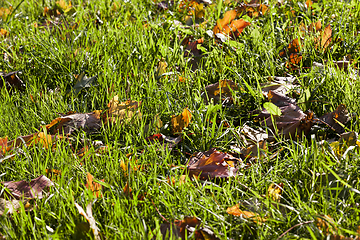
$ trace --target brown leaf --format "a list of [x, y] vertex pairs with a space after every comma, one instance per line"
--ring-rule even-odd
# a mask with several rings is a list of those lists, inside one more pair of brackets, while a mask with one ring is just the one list
[[320, 117], [319, 120], [327, 125], [335, 131], [340, 134], [345, 132], [345, 129], [337, 122], [339, 122], [342, 124], [346, 124], [350, 119], [346, 106], [344, 104], [340, 104], [333, 112], [327, 113]]
[[132, 118], [136, 116], [136, 117], [141, 118], [141, 114], [139, 110], [138, 109], [141, 103], [142, 102], [132, 101], [130, 100], [123, 102], [120, 103], [116, 94], [111, 100], [108, 105], [108, 109], [106, 112], [106, 118], [107, 118], [105, 122], [116, 123], [123, 123], [129, 122]]
[[233, 156], [227, 153], [220, 152], [213, 148], [208, 151], [204, 152], [200, 152], [193, 155], [189, 160], [187, 164], [188, 173], [190, 177], [198, 177], [202, 180], [212, 179], [219, 178], [224, 178], [231, 177], [236, 175], [238, 170], [238, 166], [242, 163], [241, 159], [233, 157]]
[[177, 133], [181, 132], [184, 128], [188, 127], [192, 117], [192, 115], [191, 113], [186, 107], [181, 114], [176, 116], [172, 116], [171, 121], [172, 131], [173, 133]]
[[43, 197], [42, 192], [45, 188], [54, 185], [52, 181], [43, 175], [42, 175], [37, 178], [32, 180], [31, 181], [30, 183], [26, 181], [18, 181], [16, 182], [12, 181], [2, 182], [5, 187], [9, 190], [11, 195], [16, 198], [18, 199], [25, 198], [32, 199], [36, 198], [40, 199]]
[[173, 148], [181, 141], [182, 137], [181, 136], [175, 137], [177, 138], [172, 137], [168, 137], [162, 134], [155, 134], [151, 136], [150, 136], [145, 139], [148, 143], [152, 145], [159, 144], [160, 146], [160, 147], [156, 149], [161, 151], [165, 150], [167, 147], [170, 151]]
[[297, 38], [293, 40], [292, 40], [290, 44], [282, 50], [279, 53], [280, 57], [284, 58], [287, 57], [288, 59], [287, 63], [286, 64], [287, 67], [292, 69], [293, 70], [297, 69], [297, 68], [302, 60], [302, 57], [300, 53], [300, 46], [298, 38]]
[[[25, 85], [18, 75], [19, 71], [13, 71], [15, 72], [5, 73], [0, 73], [0, 88], [4, 87], [4, 83], [5, 82], [5, 86], [8, 91], [12, 91], [14, 89], [21, 91], [24, 91], [25, 89]], [[3, 83], [3, 80], [1, 79], [5, 79]]]
[[213, 99], [214, 103], [218, 103], [220, 100], [220, 96], [222, 103], [225, 99], [230, 98], [232, 98], [232, 92], [238, 90], [236, 83], [231, 80], [220, 80], [219, 82], [206, 86], [205, 89], [207, 96], [203, 95], [205, 102], [208, 103], [208, 98], [209, 100]]
[[185, 45], [187, 45], [185, 49], [185, 57], [192, 55], [196, 57], [200, 57], [201, 56], [201, 52], [197, 47], [197, 45], [201, 45], [204, 41], [204, 38], [202, 38], [195, 41], [190, 42], [190, 41]]
[[[300, 137], [302, 133], [307, 134], [310, 130], [315, 121], [314, 120], [314, 116], [312, 112], [305, 114], [296, 104], [295, 100], [285, 96], [278, 94], [275, 92], [269, 91], [268, 98], [275, 105], [280, 108], [281, 112], [281, 116], [273, 116], [273, 119], [270, 113], [264, 108], [261, 112], [256, 118], [259, 119], [265, 119], [265, 121], [262, 121], [262, 125], [268, 127], [276, 134], [282, 134], [286, 138], [292, 137], [293, 138]], [[274, 132], [276, 128], [279, 132]], [[274, 118], [275, 125], [272, 123]]]
[[[0, 198], [0, 216], [4, 214], [4, 213], [11, 214], [15, 212], [17, 210], [21, 208], [21, 205], [24, 205], [25, 210], [31, 210], [33, 206], [29, 203], [29, 200], [25, 199], [21, 200], [13, 199], [8, 200], [3, 198]], [[1, 240], [1, 236], [0, 238]]]
[[[170, 223], [165, 223], [161, 224], [160, 229], [161, 234], [163, 235], [163, 239], [178, 238], [180, 237], [183, 240], [188, 239], [189, 235], [193, 235], [194, 239], [199, 240], [217, 240], [220, 238], [217, 238], [213, 232], [209, 229], [205, 227], [200, 227], [201, 221], [201, 220], [195, 217], [185, 217], [184, 220], [175, 220], [174, 222]], [[172, 231], [172, 236], [170, 235], [171, 233]]]
[[332, 34], [332, 30], [330, 24], [320, 33], [320, 37], [316, 38], [315, 41], [315, 47], [319, 49], [320, 50], [325, 50], [331, 44], [332, 38], [331, 40]]
[[0, 28], [0, 37], [7, 37], [9, 33], [8, 31], [2, 28]]
[[63, 116], [55, 119], [48, 125], [46, 127], [50, 133], [54, 134], [58, 133], [66, 135], [70, 135], [75, 131], [79, 129], [83, 129], [85, 131], [90, 133], [99, 130], [101, 126], [101, 111], [95, 111], [90, 113], [77, 113]]
[[89, 203], [86, 208], [86, 213], [84, 210], [80, 205], [75, 202], [75, 206], [81, 215], [83, 215], [88, 222], [89, 224], [89, 226], [93, 233], [95, 239], [97, 240], [101, 240], [100, 234], [99, 233], [99, 229], [96, 225], [96, 223], [95, 219], [92, 214], [92, 203]]
[[267, 221], [267, 218], [261, 218], [259, 214], [249, 211], [244, 211], [240, 209], [238, 204], [235, 205], [235, 206], [227, 208], [227, 210], [226, 212], [231, 215], [238, 216], [236, 217], [241, 217], [246, 219], [251, 220], [258, 224], [262, 224], [263, 222]]
[[[97, 198], [102, 197], [101, 188], [102, 190], [102, 185], [98, 183], [93, 181], [93, 177], [88, 171], [87, 176], [86, 186], [96, 197]], [[99, 180], [103, 182], [104, 182], [104, 179]]]

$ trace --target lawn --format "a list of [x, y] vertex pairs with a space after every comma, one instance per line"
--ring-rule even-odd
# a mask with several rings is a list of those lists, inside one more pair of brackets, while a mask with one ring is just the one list
[[356, 0], [345, 1], [329, 0], [210, 1], [110, 0], [95, 1], [85, 0], [0, 1], [0, 209], [0, 239], [302, 239], [360, 239], [360, 143], [358, 139], [360, 108], [358, 102], [360, 91], [359, 52], [360, 6]]

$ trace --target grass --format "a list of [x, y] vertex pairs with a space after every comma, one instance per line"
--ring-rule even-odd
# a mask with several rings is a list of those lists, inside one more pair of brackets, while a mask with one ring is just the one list
[[[33, 210], [29, 211], [23, 206], [16, 213], [0, 215], [0, 233], [7, 239], [72, 239], [93, 238], [92, 234], [80, 228], [84, 220], [75, 207], [75, 202], [85, 208], [88, 203], [93, 202], [93, 214], [103, 239], [162, 239], [159, 226], [164, 222], [160, 214], [169, 221], [182, 220], [186, 216], [196, 216], [221, 239], [275, 239], [295, 225], [282, 239], [325, 239], [327, 235], [355, 236], [360, 222], [359, 168], [360, 164], [358, 148], [351, 152], [344, 159], [335, 157], [327, 143], [321, 144], [320, 140], [338, 136], [326, 128], [314, 131], [309, 135], [294, 140], [282, 139], [275, 143], [269, 142], [270, 155], [276, 153], [274, 158], [266, 157], [252, 165], [237, 177], [215, 181], [189, 180], [181, 185], [178, 178], [186, 172], [184, 167], [191, 154], [213, 148], [228, 152], [231, 146], [241, 144], [234, 133], [245, 124], [259, 127], [249, 112], [261, 108], [265, 100], [260, 91], [260, 84], [267, 82], [268, 76], [284, 76], [290, 71], [277, 53], [293, 39], [300, 36], [298, 29], [301, 23], [307, 25], [320, 19], [324, 27], [330, 23], [334, 39], [340, 39], [327, 51], [316, 50], [313, 36], [305, 36], [302, 51], [303, 56], [302, 67], [290, 73], [298, 78], [301, 94], [297, 97], [303, 110], [312, 110], [318, 116], [334, 110], [340, 104], [345, 104], [353, 118], [346, 126], [347, 131], [359, 132], [359, 107], [360, 81], [349, 77], [349, 72], [328, 68], [321, 70], [311, 67], [314, 62], [336, 61], [348, 56], [356, 62], [359, 57], [359, 21], [360, 5], [355, 1], [341, 1], [325, 0], [314, 4], [312, 10], [305, 7], [304, 1], [291, 1], [281, 6], [270, 0], [268, 13], [259, 18], [243, 17], [252, 24], [242, 32], [237, 41], [219, 44], [205, 32], [211, 30], [227, 10], [233, 9], [236, 3], [227, 4], [220, 1], [206, 7], [206, 24], [184, 28], [173, 24], [174, 20], [183, 21], [186, 14], [177, 10], [177, 3], [167, 11], [160, 10], [153, 1], [72, 1], [73, 9], [57, 19], [43, 15], [44, 7], [54, 8], [55, 1], [0, 1], [2, 7], [13, 7], [13, 13], [0, 19], [0, 27], [8, 31], [8, 36], [0, 38], [1, 47], [0, 72], [21, 71], [20, 77], [26, 84], [25, 91], [10, 91], [3, 87], [0, 91], [0, 136], [12, 139], [39, 131], [42, 125], [48, 124], [60, 114], [72, 111], [83, 113], [106, 109], [109, 101], [117, 94], [122, 102], [129, 99], [141, 102], [142, 120], [103, 128], [94, 136], [81, 131], [73, 134], [72, 146], [65, 140], [57, 141], [55, 149], [46, 149], [39, 145], [28, 147], [22, 146], [15, 156], [0, 163], [0, 181], [12, 181], [29, 180], [46, 174], [46, 169], [60, 169], [61, 173], [43, 199], [32, 200]], [[157, 146], [148, 146], [145, 138], [156, 133], [171, 134], [170, 116], [180, 114], [185, 107], [191, 110], [193, 117], [189, 126], [182, 133], [182, 142], [173, 150], [156, 151]], [[222, 79], [230, 79], [241, 86], [242, 90], [234, 92], [234, 104], [227, 108], [218, 103], [206, 105], [200, 96], [206, 86]], [[226, 213], [227, 208], [244, 201], [262, 203], [257, 212], [268, 221], [261, 224]], [[204, 37], [202, 48], [204, 56], [195, 70], [180, 43], [187, 35], [197, 39]], [[83, 139], [99, 140], [109, 147], [105, 154], [97, 154], [93, 145], [82, 160], [73, 153], [83, 147]], [[97, 198], [85, 187], [87, 171], [97, 179], [104, 179], [103, 198]], [[77, 81], [74, 76], [83, 72], [89, 77], [98, 76], [97, 83], [75, 94], [72, 90]], [[274, 204], [266, 194], [271, 183], [284, 184], [280, 204]], [[326, 215], [333, 217], [336, 231], [321, 231], [316, 224], [317, 219]], [[160, 131], [155, 128], [145, 129], [157, 114], [165, 125]], [[159, 61], [167, 61], [166, 72], [177, 73], [159, 77]], [[121, 161], [134, 168], [139, 164], [139, 170], [124, 171]], [[53, 22], [52, 28], [40, 27], [47, 19]], [[124, 192], [126, 183], [132, 190], [132, 197]], [[179, 74], [187, 78], [186, 83], [176, 80]], [[175, 178], [175, 184], [169, 184], [169, 179]], [[225, 121], [230, 127], [224, 127]]]

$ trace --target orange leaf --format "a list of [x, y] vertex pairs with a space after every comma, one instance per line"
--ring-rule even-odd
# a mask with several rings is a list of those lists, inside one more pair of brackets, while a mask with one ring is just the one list
[[5, 37], [8, 35], [8, 31], [2, 28], [0, 30], [0, 36]]
[[141, 103], [142, 102], [133, 101], [129, 100], [120, 103], [118, 99], [118, 96], [116, 95], [111, 100], [108, 105], [108, 109], [105, 115], [106, 115], [108, 121], [112, 123], [116, 123], [117, 121], [122, 122], [126, 122], [130, 120], [136, 115], [140, 118], [141, 116], [140, 112], [138, 109]]
[[[93, 181], [93, 177], [88, 171], [87, 176], [87, 181], [86, 186], [89, 190], [93, 191], [92, 192], [97, 198], [102, 197], [101, 191], [102, 187], [101, 184], [97, 183]], [[104, 179], [99, 180], [103, 182], [104, 182]]]
[[262, 224], [264, 222], [268, 220], [265, 218], [260, 217], [260, 215], [256, 213], [249, 211], [244, 211], [240, 209], [238, 204], [235, 205], [235, 206], [227, 208], [227, 211], [226, 211], [228, 214], [233, 215], [239, 217], [241, 216], [242, 217], [253, 221], [258, 224]]
[[177, 116], [172, 116], [171, 122], [172, 128], [172, 132], [174, 133], [178, 133], [182, 131], [182, 130], [188, 126], [191, 120], [192, 115], [190, 111], [186, 108], [185, 108], [181, 114]]

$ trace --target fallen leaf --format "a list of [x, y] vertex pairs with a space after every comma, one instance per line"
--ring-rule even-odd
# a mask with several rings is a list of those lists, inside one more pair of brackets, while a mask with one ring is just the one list
[[196, 47], [204, 42], [204, 38], [202, 38], [195, 41], [191, 41], [193, 42], [188, 41], [188, 43], [186, 45], [184, 56], [187, 57], [190, 55], [197, 57], [201, 57], [201, 51]]
[[57, 133], [65, 135], [70, 135], [77, 130], [81, 129], [89, 133], [95, 132], [100, 129], [101, 125], [101, 111], [96, 110], [90, 113], [76, 113], [62, 116], [53, 120], [50, 124], [46, 125], [48, 131], [53, 134], [57, 134]]
[[139, 119], [141, 118], [141, 114], [138, 108], [139, 108], [141, 102], [133, 101], [130, 100], [123, 102], [120, 103], [116, 94], [111, 100], [108, 105], [108, 109], [105, 114], [106, 118], [105, 124], [107, 122], [109, 122], [114, 124], [117, 123], [126, 123], [130, 121], [134, 118], [136, 117]]
[[203, 94], [203, 97], [206, 103], [209, 103], [209, 100], [213, 99], [214, 103], [218, 103], [221, 99], [221, 103], [227, 99], [232, 99], [232, 95], [234, 91], [238, 90], [236, 83], [231, 80], [220, 80], [219, 82], [212, 84], [209, 85], [205, 87], [206, 94], [207, 95]]
[[182, 220], [175, 220], [174, 222], [170, 223], [165, 223], [161, 224], [160, 229], [161, 234], [163, 235], [163, 239], [171, 239], [179, 238], [179, 236], [182, 240], [189, 239], [190, 236], [192, 236], [197, 240], [218, 240], [218, 239], [212, 231], [206, 227], [200, 227], [201, 223], [201, 220], [195, 217], [186, 217]]
[[25, 209], [25, 210], [29, 210], [33, 207], [32, 206], [29, 202], [29, 200], [25, 199], [21, 200], [13, 199], [8, 200], [3, 198], [0, 198], [0, 216], [4, 214], [4, 213], [8, 214], [12, 214], [17, 210], [21, 209], [21, 205], [23, 205]]
[[279, 56], [283, 58], [287, 58], [288, 60], [286, 64], [287, 67], [292, 69], [293, 70], [297, 69], [300, 64], [301, 60], [302, 62], [302, 57], [300, 53], [300, 46], [298, 38], [297, 38], [293, 40], [292, 40], [290, 44], [282, 50], [279, 52]]
[[42, 191], [43, 193], [44, 188], [49, 187], [54, 185], [52, 181], [43, 175], [42, 175], [37, 178], [30, 181], [31, 182], [23, 181], [10, 181], [2, 182], [3, 185], [9, 190], [9, 194], [14, 197], [18, 199], [26, 198], [28, 199], [32, 199], [36, 198], [41, 199], [43, 196]]
[[324, 123], [335, 131], [340, 134], [344, 132], [345, 130], [343, 126], [342, 125], [346, 124], [350, 119], [346, 106], [344, 104], [340, 104], [333, 112], [327, 113], [320, 117], [319, 116], [319, 120], [323, 123]]
[[360, 146], [360, 142], [358, 140], [358, 133], [356, 132], [348, 132], [341, 134], [339, 140], [337, 141], [331, 142], [330, 145], [336, 156], [336, 157], [340, 158], [342, 157], [346, 157], [346, 156], [345, 152], [349, 149], [353, 148], [357, 146], [359, 147]]
[[172, 116], [171, 120], [172, 132], [175, 133], [180, 133], [184, 128], [188, 127], [191, 120], [192, 116], [191, 112], [186, 108], [185, 108], [182, 113], [176, 116]]
[[[101, 188], [102, 190], [102, 185], [94, 181], [93, 182], [93, 177], [88, 171], [87, 176], [86, 186], [96, 197], [97, 198], [102, 197]], [[104, 182], [104, 179], [99, 180], [103, 182]]]
[[297, 87], [294, 83], [298, 80], [294, 77], [280, 77], [274, 76], [276, 77], [270, 77], [268, 78], [272, 81], [270, 83], [266, 83], [261, 85], [261, 88], [263, 95], [267, 96], [270, 90], [271, 91], [281, 95], [286, 95], [292, 90], [296, 88]]
[[281, 195], [283, 191], [283, 187], [284, 185], [283, 183], [277, 184], [272, 183], [269, 187], [267, 192], [269, 197], [274, 201], [276, 202], [280, 202], [281, 200]]
[[[261, 124], [270, 128], [274, 134], [280, 134], [286, 138], [290, 137], [295, 138], [300, 137], [303, 132], [305, 135], [309, 132], [315, 121], [314, 116], [312, 112], [305, 114], [296, 104], [295, 100], [275, 92], [269, 91], [268, 98], [275, 105], [280, 108], [282, 116], [273, 116], [264, 108], [261, 112], [256, 118], [261, 120], [266, 119]], [[277, 129], [277, 131], [274, 130]]]
[[0, 8], [0, 16], [3, 20], [7, 20], [5, 19], [12, 13], [13, 9], [11, 6], [7, 8], [3, 7]]
[[319, 49], [320, 50], [325, 50], [331, 44], [332, 38], [331, 40], [332, 34], [332, 30], [330, 24], [321, 32], [319, 37], [315, 39], [315, 47]]
[[92, 203], [89, 203], [86, 208], [86, 213], [84, 210], [80, 205], [75, 202], [75, 206], [81, 215], [84, 216], [88, 223], [90, 228], [92, 231], [95, 239], [97, 240], [101, 240], [100, 234], [99, 233], [99, 229], [96, 225], [96, 223], [95, 219], [92, 214]]
[[47, 169], [45, 170], [46, 172], [47, 177], [53, 181], [54, 179], [59, 180], [59, 179], [61, 175], [61, 170], [55, 169]]
[[166, 149], [167, 147], [170, 151], [171, 150], [181, 141], [182, 137], [180, 136], [173, 138], [175, 137], [168, 137], [160, 133], [161, 134], [155, 134], [146, 138], [145, 140], [151, 145], [160, 145], [158, 149], [157, 147], [157, 150], [162, 151]]
[[[20, 91], [24, 91], [25, 89], [25, 85], [18, 75], [19, 73], [19, 71], [13, 71], [15, 72], [4, 73], [0, 73], [0, 88], [4, 87], [4, 82], [5, 84], [5, 86], [8, 91], [11, 91], [15, 89]], [[3, 78], [4, 80], [4, 81], [2, 80]]]
[[232, 39], [236, 39], [244, 29], [246, 27], [250, 25], [250, 23], [242, 19], [236, 20], [235, 19], [238, 15], [238, 11], [236, 10], [230, 10], [225, 13], [223, 18], [217, 21], [217, 25], [213, 28], [213, 32], [215, 36], [219, 33], [222, 34], [230, 36]]
[[231, 215], [239, 217], [253, 221], [258, 224], [262, 224], [262, 223], [267, 221], [267, 218], [260, 217], [260, 215], [256, 213], [249, 211], [245, 211], [240, 209], [238, 204], [235, 205], [235, 206], [227, 208], [226, 212]]
[[0, 28], [0, 36], [3, 37], [7, 37], [9, 33], [8, 31], [2, 28]]
[[208, 151], [195, 153], [189, 160], [187, 164], [188, 175], [191, 177], [198, 177], [202, 180], [212, 179], [219, 178], [226, 178], [236, 176], [240, 166], [242, 163], [242, 159], [236, 158], [231, 155], [227, 153], [220, 152], [213, 148]]
[[73, 88], [75, 94], [78, 94], [82, 89], [91, 87], [97, 80], [98, 76], [98, 75], [88, 78], [86, 76], [84, 72], [77, 77], [77, 79], [76, 83]]

